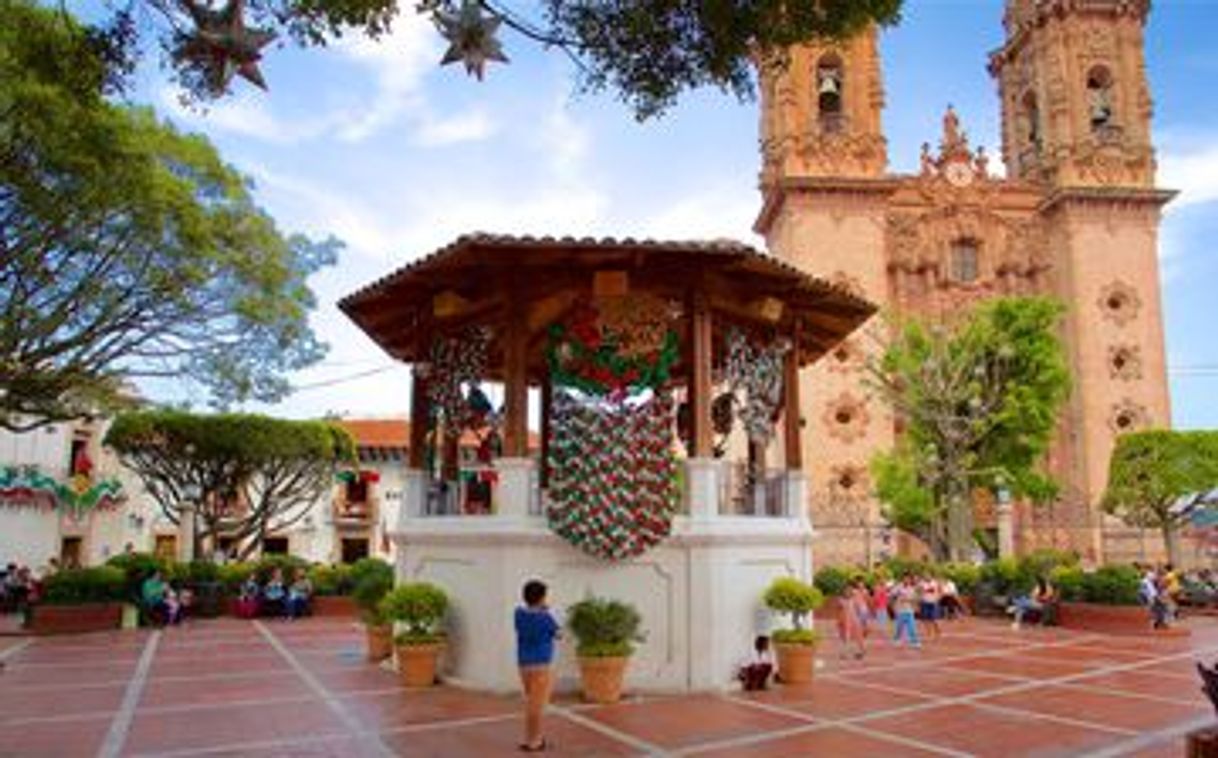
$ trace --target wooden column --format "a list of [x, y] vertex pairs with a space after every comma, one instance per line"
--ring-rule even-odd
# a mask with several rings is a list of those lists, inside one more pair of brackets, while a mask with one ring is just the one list
[[523, 303], [513, 290], [508, 302], [508, 315], [504, 340], [505, 376], [505, 401], [504, 456], [522, 458], [528, 455], [528, 437], [527, 433], [528, 397], [527, 352], [528, 332]]
[[419, 374], [417, 365], [412, 370], [409, 442], [409, 467], [413, 469], [423, 469], [426, 464], [426, 449], [430, 411], [427, 393], [427, 383]]
[[713, 326], [712, 315], [704, 296], [695, 292], [689, 301], [689, 325], [690, 335], [688, 397], [691, 413], [690, 417], [692, 446], [689, 457], [708, 458], [713, 456], [713, 432], [711, 410], [713, 388], [711, 378], [713, 354], [712, 331]]
[[799, 324], [797, 320], [793, 337], [794, 345], [784, 358], [784, 425], [786, 470], [802, 470], [802, 434], [799, 373], [799, 345], [801, 337]]

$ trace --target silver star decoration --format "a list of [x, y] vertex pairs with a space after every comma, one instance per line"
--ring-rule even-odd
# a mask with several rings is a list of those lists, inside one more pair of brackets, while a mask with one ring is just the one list
[[262, 89], [269, 89], [257, 65], [262, 56], [261, 50], [277, 37], [273, 31], [246, 27], [244, 21], [244, 0], [231, 0], [218, 12], [193, 0], [180, 0], [197, 26], [193, 32], [183, 36], [174, 53], [176, 58], [189, 60], [200, 68], [211, 94], [218, 97], [226, 92], [234, 75], [238, 75]]
[[504, 53], [500, 42], [495, 36], [502, 19], [494, 15], [484, 15], [478, 0], [464, 0], [459, 12], [436, 10], [434, 18], [441, 34], [449, 43], [449, 47], [441, 61], [441, 66], [463, 61], [467, 73], [475, 76], [480, 82], [483, 78], [486, 62], [493, 61], [506, 63], [509, 59]]

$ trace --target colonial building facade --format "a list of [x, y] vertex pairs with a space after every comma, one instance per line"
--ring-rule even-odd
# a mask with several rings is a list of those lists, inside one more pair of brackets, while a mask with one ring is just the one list
[[[917, 174], [891, 174], [881, 116], [885, 100], [876, 32], [795, 49], [786, 63], [761, 66], [762, 209], [755, 226], [775, 255], [858, 292], [890, 313], [944, 318], [981, 299], [1017, 293], [1055, 296], [1069, 308], [1063, 326], [1074, 385], [1049, 462], [1064, 488], [1061, 501], [1042, 508], [1015, 507], [1016, 548], [1069, 547], [1093, 558], [1120, 559], [1147, 553], [1144, 536], [1107, 521], [1097, 510], [1115, 437], [1120, 433], [1170, 423], [1157, 257], [1159, 214], [1174, 193], [1156, 188], [1151, 126], [1152, 104], [1144, 60], [1144, 31], [1150, 0], [1007, 0], [1004, 44], [988, 58], [1003, 112], [1001, 157], [972, 145], [950, 105], [936, 145], [924, 144]], [[868, 560], [900, 548], [882, 520], [869, 486], [868, 464], [873, 454], [894, 444], [894, 418], [878, 398], [869, 396], [860, 378], [863, 357], [881, 341], [857, 336], [800, 378], [805, 405], [806, 462], [813, 518], [821, 533], [818, 560]], [[987, 497], [979, 496], [982, 523], [987, 523]]]

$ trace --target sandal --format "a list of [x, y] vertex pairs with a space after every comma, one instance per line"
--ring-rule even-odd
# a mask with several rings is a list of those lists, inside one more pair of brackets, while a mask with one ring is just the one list
[[530, 745], [526, 743], [521, 743], [518, 748], [523, 752], [544, 752], [548, 747], [546, 740], [542, 738], [542, 741], [535, 745]]

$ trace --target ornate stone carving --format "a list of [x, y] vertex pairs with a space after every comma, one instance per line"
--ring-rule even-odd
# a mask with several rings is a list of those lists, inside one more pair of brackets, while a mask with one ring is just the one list
[[1105, 286], [1097, 299], [1097, 304], [1105, 318], [1122, 327], [1136, 319], [1141, 306], [1141, 300], [1135, 288], [1127, 283], [1120, 280], [1116, 280]]
[[842, 374], [854, 373], [862, 367], [865, 357], [863, 351], [855, 339], [851, 338], [842, 341], [838, 346], [831, 351], [826, 360], [830, 372]]
[[846, 443], [850, 443], [864, 436], [871, 417], [864, 402], [848, 392], [843, 392], [828, 402], [822, 415], [822, 421], [829, 435]]
[[1133, 345], [1123, 344], [1110, 346], [1108, 350], [1108, 366], [1110, 378], [1128, 381], [1142, 378], [1142, 363], [1140, 347]]
[[1150, 426], [1151, 420], [1146, 407], [1128, 398], [1124, 398], [1113, 406], [1109, 418], [1109, 427], [1114, 433], [1119, 434], [1141, 430]]
[[831, 466], [828, 483], [828, 490], [831, 497], [851, 499], [861, 499], [867, 497], [870, 486], [867, 469], [863, 466], [856, 463], [843, 463]]

